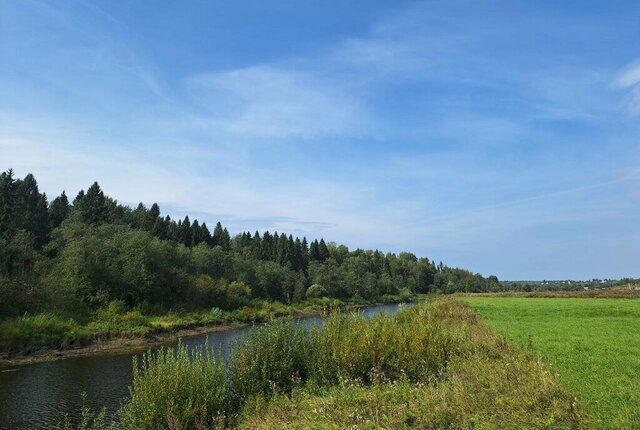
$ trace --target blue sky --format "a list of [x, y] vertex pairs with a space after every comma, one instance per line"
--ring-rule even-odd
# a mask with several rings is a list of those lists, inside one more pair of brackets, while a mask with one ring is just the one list
[[191, 215], [212, 224], [220, 220], [234, 232], [270, 229], [387, 251], [407, 251], [503, 279], [547, 279], [640, 276], [640, 2], [624, 2], [488, 1], [336, 1], [314, 2], [195, 1], [165, 2], [0, 0], [0, 169], [13, 168], [19, 176], [33, 172], [51, 198], [65, 189], [71, 196], [95, 180], [122, 203], [157, 202], [171, 216]]

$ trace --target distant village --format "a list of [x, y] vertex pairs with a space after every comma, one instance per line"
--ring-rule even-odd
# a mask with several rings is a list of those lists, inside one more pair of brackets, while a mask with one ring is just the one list
[[518, 291], [576, 291], [583, 290], [587, 291], [592, 290], [619, 289], [630, 289], [640, 292], [640, 278], [624, 278], [619, 280], [611, 279], [571, 280], [553, 280], [531, 281], [502, 281], [501, 285], [505, 290]]

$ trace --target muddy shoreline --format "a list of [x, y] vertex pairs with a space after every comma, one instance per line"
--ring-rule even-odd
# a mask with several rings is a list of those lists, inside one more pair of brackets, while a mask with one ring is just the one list
[[[38, 363], [55, 361], [70, 358], [103, 354], [120, 354], [140, 351], [144, 351], [150, 348], [172, 343], [181, 338], [201, 335], [209, 333], [232, 330], [253, 325], [249, 323], [229, 323], [218, 325], [204, 325], [173, 331], [154, 334], [146, 337], [118, 338], [102, 341], [96, 341], [86, 346], [64, 349], [43, 349], [24, 354], [0, 356], [0, 372], [13, 371], [12, 367]], [[323, 315], [323, 311], [305, 310], [295, 312], [294, 319]], [[286, 318], [286, 316], [278, 318]]]

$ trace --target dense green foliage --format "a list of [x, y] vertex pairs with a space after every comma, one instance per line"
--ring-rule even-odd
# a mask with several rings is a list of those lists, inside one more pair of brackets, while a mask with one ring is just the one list
[[539, 354], [559, 376], [559, 382], [578, 396], [579, 404], [589, 413], [594, 429], [639, 429], [640, 423], [640, 299], [624, 298], [534, 298], [512, 297], [465, 297], [467, 301], [492, 325], [511, 340]]
[[358, 249], [351, 252], [345, 245], [326, 244], [323, 239], [310, 241], [276, 232], [231, 234], [218, 222], [211, 233], [206, 224], [186, 217], [177, 221], [161, 214], [157, 203], [148, 208], [141, 203], [134, 209], [119, 204], [103, 192], [97, 182], [79, 193], [71, 203], [64, 192], [49, 204], [46, 195], [40, 192], [32, 174], [17, 180], [10, 169], [0, 175], [0, 318], [14, 317], [41, 312], [52, 312], [65, 320], [71, 318], [81, 324], [100, 319], [100, 312], [114, 302], [140, 314], [129, 314], [130, 319], [162, 314], [170, 310], [201, 311], [216, 307], [227, 311], [241, 308], [257, 301], [276, 301], [287, 304], [326, 297], [334, 299], [362, 302], [383, 301], [387, 298], [439, 291], [447, 293], [457, 291], [477, 292], [492, 290], [499, 283], [495, 277], [484, 278], [480, 275], [445, 266], [407, 252], [397, 254]]
[[162, 348], [159, 352], [145, 354], [140, 364], [134, 359], [133, 387], [131, 391], [131, 396], [121, 413], [123, 427], [129, 429], [188, 429], [193, 428], [212, 429], [225, 423], [225, 413], [229, 410], [226, 378], [223, 365], [208, 348], [201, 348], [188, 352], [185, 347], [179, 346], [176, 351]]
[[358, 314], [331, 316], [324, 326], [309, 330], [289, 322], [280, 321], [260, 328], [237, 349], [228, 366], [231, 378], [223, 379], [222, 368], [209, 353], [198, 352], [191, 361], [184, 350], [147, 355], [142, 367], [137, 366], [130, 399], [119, 415], [124, 429], [193, 429], [220, 426], [251, 429], [433, 428], [582, 429], [582, 417], [573, 405], [573, 398], [557, 386], [552, 375], [539, 360], [511, 346], [481, 321], [476, 313], [458, 300], [443, 299], [431, 304], [423, 304], [402, 310], [394, 316], [384, 314], [367, 319]]

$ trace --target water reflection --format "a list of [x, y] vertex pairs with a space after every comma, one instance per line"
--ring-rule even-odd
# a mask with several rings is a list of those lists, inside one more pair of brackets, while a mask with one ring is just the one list
[[[39, 429], [49, 428], [62, 421], [66, 412], [71, 416], [76, 416], [81, 406], [81, 393], [86, 393], [86, 406], [94, 410], [105, 407], [110, 414], [115, 412], [128, 395], [128, 388], [132, 379], [132, 357], [136, 354], [128, 353], [114, 353], [72, 358], [51, 362], [26, 365], [6, 370], [0, 372], [0, 429], [6, 430]], [[183, 338], [182, 343], [190, 348], [204, 344], [207, 339], [210, 346], [221, 351], [223, 358], [228, 358], [235, 343], [240, 341], [255, 327], [244, 327], [236, 329]], [[363, 313], [368, 316], [374, 315], [383, 311], [392, 314], [398, 311], [399, 305], [383, 305], [364, 309]], [[323, 317], [309, 317], [298, 320], [297, 323], [309, 326], [322, 323]], [[167, 345], [176, 345], [176, 341]]]

